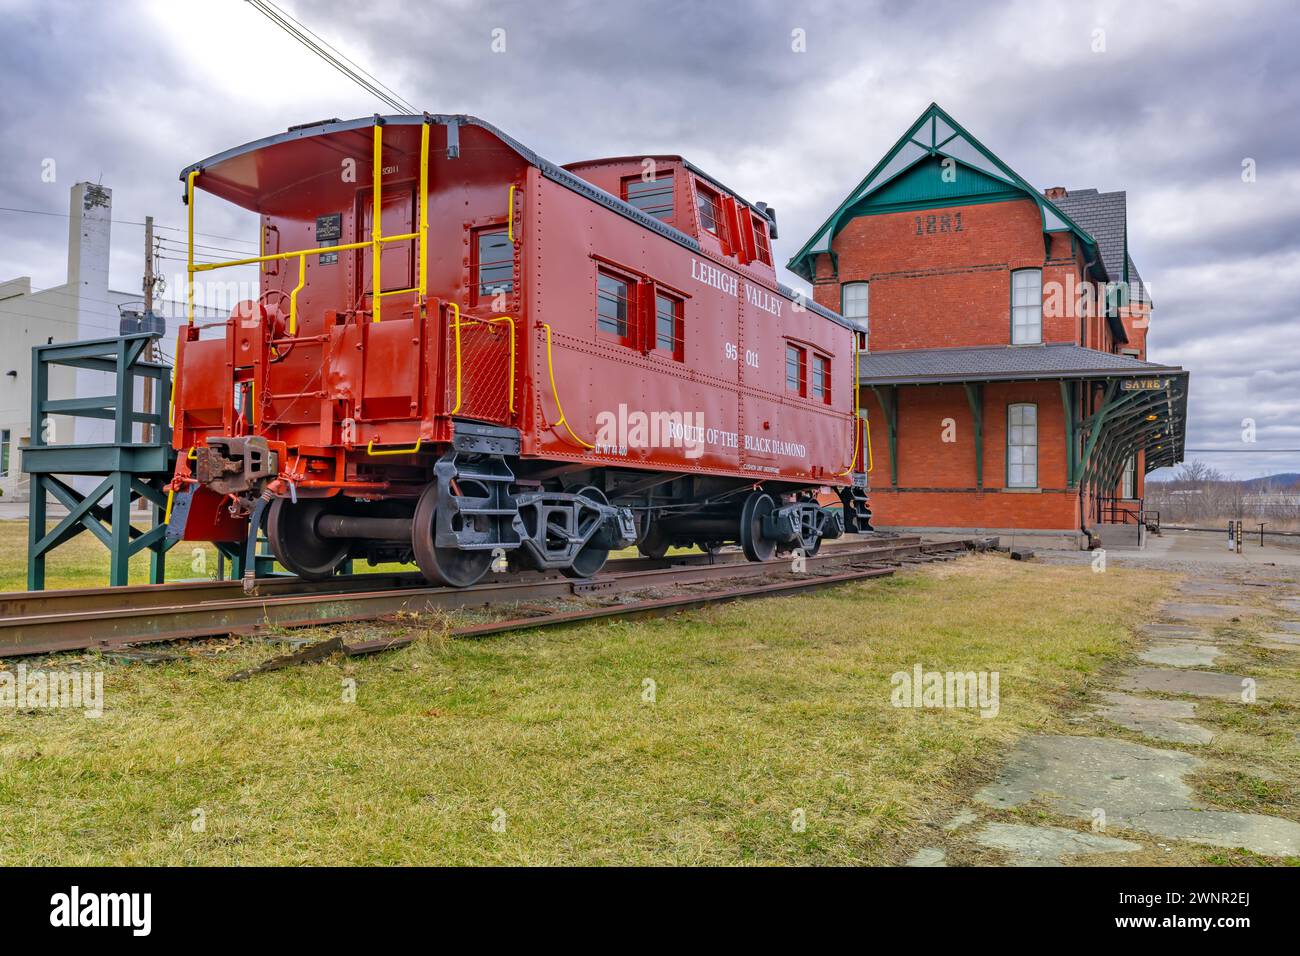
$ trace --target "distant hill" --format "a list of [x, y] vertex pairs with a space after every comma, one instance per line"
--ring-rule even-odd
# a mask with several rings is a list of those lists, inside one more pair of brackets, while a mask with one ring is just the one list
[[[1238, 481], [1242, 490], [1249, 493], [1257, 493], [1275, 489], [1289, 490], [1300, 485], [1300, 473], [1280, 473], [1274, 475]], [[1175, 473], [1171, 470], [1168, 476], [1160, 479], [1147, 479], [1152, 483], [1173, 482]]]
[[1272, 488], [1281, 489], [1290, 489], [1300, 484], [1300, 473], [1280, 473], [1270, 476], [1244, 480], [1240, 482], [1244, 490], [1252, 492], [1261, 492]]

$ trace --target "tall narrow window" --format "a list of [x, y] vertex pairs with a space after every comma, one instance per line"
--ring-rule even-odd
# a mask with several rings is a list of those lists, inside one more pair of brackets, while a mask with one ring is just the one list
[[852, 282], [842, 285], [842, 300], [841, 311], [845, 318], [850, 319], [858, 329], [856, 336], [858, 349], [866, 352], [868, 345], [869, 315], [869, 284], [865, 282]]
[[697, 181], [696, 185], [698, 214], [701, 228], [706, 231], [715, 235], [720, 235], [719, 223], [720, 219], [720, 198], [717, 193]]
[[1012, 272], [1011, 277], [1012, 329], [1012, 345], [1042, 343], [1042, 278], [1040, 269], [1025, 269]]
[[632, 311], [630, 301], [630, 283], [622, 278], [603, 271], [598, 273], [597, 294], [597, 328], [602, 332], [614, 335], [626, 340], [629, 336], [629, 317]]
[[683, 312], [681, 300], [662, 293], [657, 293], [655, 300], [656, 304], [655, 327], [655, 349], [666, 352], [677, 360], [684, 359], [684, 345]]
[[632, 205], [649, 215], [668, 223], [672, 223], [674, 208], [673, 177], [671, 172], [656, 174], [654, 179], [648, 181], [641, 177], [630, 177], [623, 180], [623, 198]]
[[1136, 460], [1135, 456], [1131, 456], [1125, 461], [1121, 482], [1121, 498], [1126, 499], [1136, 499]]
[[813, 357], [812, 370], [812, 382], [811, 397], [825, 403], [830, 403], [830, 361], [828, 357], [818, 355]]
[[9, 429], [0, 430], [0, 477], [9, 477], [10, 448], [11, 434]]
[[768, 219], [752, 213], [751, 217], [756, 255], [757, 259], [768, 265], [772, 265], [768, 233]]
[[786, 355], [786, 380], [787, 390], [803, 396], [806, 392], [806, 379], [805, 350], [797, 346], [787, 344]]
[[506, 229], [495, 227], [476, 231], [473, 252], [474, 289], [478, 300], [487, 301], [500, 292], [509, 293], [513, 291], [513, 274], [514, 270], [513, 251]]
[[1008, 407], [1007, 456], [1007, 486], [1013, 488], [1033, 488], [1038, 486], [1037, 465], [1037, 406], [1033, 404], [1015, 404]]

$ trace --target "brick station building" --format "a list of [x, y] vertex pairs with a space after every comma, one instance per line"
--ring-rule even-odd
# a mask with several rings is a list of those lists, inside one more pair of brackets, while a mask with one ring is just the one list
[[1089, 533], [1109, 544], [1139, 543], [1153, 516], [1142, 507], [1145, 473], [1183, 460], [1188, 375], [1183, 369], [1146, 362], [1146, 343], [1152, 305], [1128, 251], [1125, 193], [1053, 188], [1040, 193], [933, 103], [857, 186], [787, 265], [813, 284], [815, 300], [859, 321], [859, 380], [870, 429], [871, 501], [877, 527], [1039, 535], [1043, 544], [1086, 545]]

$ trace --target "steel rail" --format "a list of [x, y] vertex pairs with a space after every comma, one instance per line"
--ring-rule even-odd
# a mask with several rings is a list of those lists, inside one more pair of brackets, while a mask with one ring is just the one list
[[[224, 601], [249, 600], [293, 594], [327, 595], [360, 591], [427, 587], [419, 571], [363, 573], [337, 576], [321, 581], [307, 581], [288, 574], [256, 579], [255, 591], [245, 596], [242, 581], [201, 580], [159, 584], [0, 593], [0, 633], [6, 620], [75, 611], [114, 610], [127, 606], [142, 608]], [[600, 575], [683, 566], [747, 563], [742, 553], [738, 550], [711, 555], [701, 553], [669, 556], [663, 559], [633, 558], [613, 559], [606, 564]], [[896, 551], [899, 547], [920, 546], [920, 536], [907, 536], [836, 547], [863, 555], [879, 550]], [[561, 578], [560, 572], [526, 571], [492, 576], [490, 584], [511, 581], [534, 581], [541, 577]]]
[[[358, 590], [303, 591], [301, 581], [292, 580], [299, 590], [251, 596], [224, 596], [200, 601], [186, 600], [184, 586], [156, 586], [172, 596], [171, 603], [149, 604], [131, 599], [117, 588], [118, 603], [115, 607], [93, 606], [6, 617], [0, 621], [0, 657], [92, 649], [114, 649], [134, 644], [232, 634], [246, 634], [270, 627], [301, 627], [360, 622], [397, 614], [505, 605], [557, 598], [635, 592], [652, 588], [677, 587], [781, 573], [786, 562], [753, 563], [741, 561], [724, 561], [712, 564], [695, 563], [644, 570], [622, 570], [582, 580], [532, 574], [463, 589], [421, 586], [360, 589], [367, 579], [383, 582], [387, 575], [360, 575], [351, 577]], [[834, 548], [804, 560], [809, 572], [845, 564], [877, 564], [922, 553], [920, 540], [903, 538], [871, 548]], [[953, 550], [964, 546], [949, 544], [937, 548]], [[811, 574], [805, 581], [820, 580]]]

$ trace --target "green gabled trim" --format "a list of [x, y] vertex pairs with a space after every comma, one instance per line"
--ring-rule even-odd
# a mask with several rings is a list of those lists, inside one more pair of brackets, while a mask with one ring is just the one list
[[[809, 256], [828, 251], [847, 212], [864, 199], [866, 194], [860, 194], [895, 158], [905, 146], [912, 145], [926, 151], [882, 181], [873, 185], [871, 192], [894, 180], [927, 156], [942, 155], [985, 175], [990, 175], [943, 148], [959, 137], [1038, 204], [1044, 233], [1071, 230], [1093, 253], [1092, 259], [1102, 268], [1094, 238], [989, 150], [935, 103], [931, 103], [885, 155], [857, 185], [787, 263], [787, 269], [811, 281], [814, 272]], [[937, 122], [941, 119], [954, 133], [938, 144]], [[916, 133], [924, 127], [928, 120], [931, 146], [915, 140]], [[1048, 227], [1047, 218], [1049, 211], [1064, 224], [1064, 228]], [[822, 234], [827, 234], [827, 249], [812, 249]]]
[[924, 210], [1012, 201], [1022, 201], [1027, 198], [1018, 190], [1010, 191], [1000, 194], [976, 194], [929, 201], [924, 200], [876, 205], [868, 205], [855, 212], [853, 217], [881, 215], [898, 212], [919, 211]]

